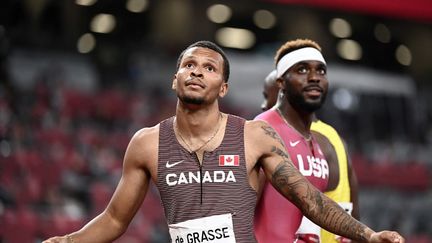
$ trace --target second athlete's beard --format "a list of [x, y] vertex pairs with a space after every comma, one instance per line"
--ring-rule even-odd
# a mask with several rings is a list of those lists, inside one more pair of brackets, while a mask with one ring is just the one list
[[327, 93], [323, 91], [321, 98], [318, 100], [314, 102], [307, 101], [301, 93], [293, 91], [294, 89], [291, 87], [287, 87], [287, 88], [284, 93], [289, 103], [294, 107], [300, 110], [302, 110], [306, 111], [310, 113], [314, 112], [322, 107], [322, 106], [325, 101]]

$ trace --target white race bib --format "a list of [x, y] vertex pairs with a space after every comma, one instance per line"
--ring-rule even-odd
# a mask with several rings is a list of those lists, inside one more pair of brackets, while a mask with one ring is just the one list
[[352, 213], [353, 207], [353, 203], [351, 202], [339, 202], [338, 204], [349, 214], [351, 215]]
[[171, 238], [173, 243], [205, 243], [209, 242], [214, 243], [236, 243], [234, 231], [233, 227], [232, 214], [221, 214], [223, 215], [218, 215], [201, 218], [190, 220], [175, 224], [168, 225]]
[[[353, 203], [351, 202], [339, 202], [338, 204], [349, 214], [351, 215], [352, 213], [353, 207]], [[341, 236], [337, 235], [335, 235], [335, 240], [338, 242], [340, 242]], [[342, 242], [351, 242], [351, 240], [344, 238], [345, 241]]]
[[315, 235], [318, 240], [319, 243], [320, 241], [320, 234], [321, 228], [313, 222], [307, 218], [308, 217], [303, 216], [301, 223], [296, 233], [296, 234]]

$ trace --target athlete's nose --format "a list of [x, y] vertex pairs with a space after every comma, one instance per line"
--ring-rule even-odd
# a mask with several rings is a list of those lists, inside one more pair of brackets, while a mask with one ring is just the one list
[[201, 78], [203, 77], [203, 75], [199, 68], [198, 67], [196, 68], [193, 70], [192, 69], [191, 75], [192, 77], [196, 77]]
[[308, 82], [309, 82], [319, 83], [321, 81], [321, 77], [320, 76], [317, 72], [313, 71], [311, 71], [308, 76]]

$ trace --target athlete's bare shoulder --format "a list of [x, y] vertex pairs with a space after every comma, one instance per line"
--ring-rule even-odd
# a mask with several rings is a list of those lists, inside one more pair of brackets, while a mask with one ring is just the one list
[[125, 163], [131, 163], [138, 167], [144, 168], [149, 171], [154, 170], [157, 163], [158, 148], [159, 134], [159, 124], [152, 127], [148, 127], [140, 129], [134, 134], [129, 143], [125, 156]]
[[245, 138], [246, 142], [257, 142], [262, 145], [263, 142], [267, 139], [273, 140], [279, 143], [283, 146], [284, 146], [284, 144], [278, 133], [276, 132], [270, 124], [265, 121], [261, 120], [250, 120], [245, 122]]
[[133, 136], [131, 140], [131, 142], [141, 143], [142, 142], [146, 143], [151, 142], [148, 140], [156, 140], [156, 142], [157, 142], [159, 135], [159, 124], [155, 125], [156, 126], [142, 128], [136, 132]]
[[254, 120], [250, 121], [246, 121], [245, 126], [245, 148], [248, 158], [252, 161], [257, 161], [263, 158], [268, 156], [276, 150], [282, 149], [284, 148], [284, 144], [278, 133], [274, 130], [272, 126], [265, 121], [259, 120]]

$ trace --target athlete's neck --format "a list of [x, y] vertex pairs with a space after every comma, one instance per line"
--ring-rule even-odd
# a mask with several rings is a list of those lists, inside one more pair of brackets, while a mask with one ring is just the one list
[[176, 118], [175, 120], [177, 128], [181, 130], [183, 135], [187, 137], [205, 137], [214, 131], [215, 127], [221, 119], [220, 117], [222, 114], [219, 110], [218, 104], [208, 107], [204, 107], [200, 109], [190, 109], [178, 103], [176, 113]]
[[300, 112], [292, 107], [289, 103], [283, 102], [275, 106], [278, 112], [286, 122], [306, 138], [309, 138], [311, 135], [310, 131], [311, 123], [313, 119], [314, 115], [314, 113], [308, 113]]

